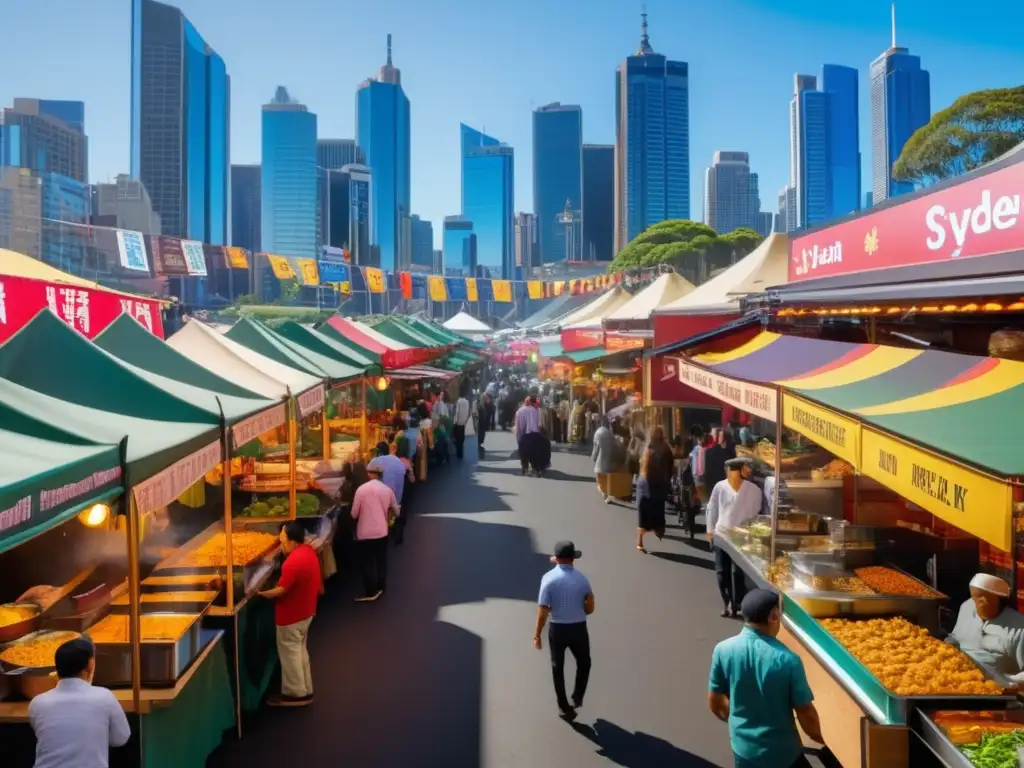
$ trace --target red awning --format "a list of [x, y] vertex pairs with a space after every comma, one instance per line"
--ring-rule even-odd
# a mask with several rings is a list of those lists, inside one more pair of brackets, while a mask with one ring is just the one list
[[395, 342], [396, 346], [392, 347], [375, 337], [366, 333], [354, 323], [335, 314], [327, 321], [330, 326], [357, 345], [380, 356], [382, 364], [385, 368], [392, 369], [407, 368], [429, 360], [444, 352], [444, 348], [410, 348]]

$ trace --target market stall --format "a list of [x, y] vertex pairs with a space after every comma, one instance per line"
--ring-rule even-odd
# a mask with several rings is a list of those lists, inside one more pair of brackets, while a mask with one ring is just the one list
[[[98, 647], [97, 682], [112, 688], [135, 722], [130, 765], [173, 766], [204, 759], [220, 740], [224, 730], [237, 722], [221, 633], [201, 630], [201, 621], [217, 598], [217, 591], [185, 603], [163, 604], [160, 611], [169, 618], [154, 629], [139, 586], [151, 564], [144, 512], [157, 506], [170, 506], [221, 460], [221, 418], [172, 394], [96, 347], [45, 311], [2, 346], [0, 358], [0, 410], [5, 427], [25, 437], [3, 440], [4, 467], [20, 467], [33, 460], [32, 438], [63, 443], [83, 452], [89, 446], [122, 444], [115, 463], [107, 451], [106, 463], [78, 481], [40, 490], [38, 526], [0, 556], [7, 599], [37, 600], [38, 618], [29, 622], [39, 633], [6, 638], [19, 649], [0, 659], [4, 682], [37, 683], [30, 689], [6, 690], [0, 708], [5, 754], [14, 754], [14, 765], [31, 765], [31, 732], [27, 727], [27, 698], [53, 683], [46, 658], [64, 639], [86, 630]], [[178, 505], [171, 527], [183, 538], [209, 521]], [[79, 517], [67, 518], [71, 501], [89, 505]], [[125, 485], [132, 491], [118, 507], [111, 502]], [[184, 728], [196, 738], [184, 744], [178, 736]], [[55, 448], [46, 458], [63, 455]], [[75, 370], [73, 381], [63, 374]]]
[[[998, 574], [1017, 589], [1015, 512], [1021, 508], [1021, 490], [1013, 480], [1024, 470], [1014, 454], [1006, 452], [1024, 416], [1024, 364], [939, 351], [832, 342], [765, 332], [732, 350], [677, 359], [679, 380], [774, 424], [775, 434], [746, 449], [776, 479], [769, 494], [771, 514], [738, 529], [715, 532], [715, 542], [758, 584], [774, 583], [784, 592], [784, 639], [805, 661], [813, 687], [837, 714], [822, 717], [827, 744], [844, 765], [930, 765], [939, 729], [920, 713], [1004, 709], [1013, 698], [1002, 694], [1009, 682], [991, 667], [935, 639], [950, 628], [949, 611], [968, 598], [967, 584], [978, 569]], [[898, 761], [880, 762], [879, 751], [903, 757]], [[885, 660], [901, 652], [907, 656], [892, 667]], [[862, 643], [867, 635], [877, 638], [870, 649]]]
[[461, 311], [443, 323], [443, 327], [457, 333], [472, 337], [481, 338], [489, 334], [493, 333], [493, 329], [483, 322], [465, 311]]

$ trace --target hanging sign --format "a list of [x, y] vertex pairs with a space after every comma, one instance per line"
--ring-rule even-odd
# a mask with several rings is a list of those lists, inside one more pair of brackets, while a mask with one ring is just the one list
[[433, 301], [442, 302], [447, 301], [447, 286], [445, 278], [437, 276], [429, 276], [427, 279], [430, 299]]
[[381, 269], [370, 267], [363, 267], [364, 278], [367, 286], [367, 290], [371, 293], [380, 294], [384, 293], [386, 285], [384, 274]]
[[286, 407], [284, 403], [249, 417], [232, 426], [233, 445], [236, 449], [255, 439], [261, 435], [285, 423], [287, 419]]
[[248, 269], [249, 265], [246, 251], [242, 248], [234, 246], [225, 246], [224, 251], [225, 257], [228, 268], [237, 269]]
[[850, 463], [854, 468], [858, 468], [860, 463], [860, 423], [853, 420], [784, 392], [783, 399], [783, 422], [784, 426], [798, 432], [834, 455]]
[[466, 288], [466, 296], [468, 301], [473, 302], [479, 302], [479, 297], [477, 283], [477, 278], [465, 278]]
[[206, 258], [202, 242], [187, 240], [181, 240], [181, 248], [184, 256], [188, 274], [194, 276], [207, 276]]
[[266, 254], [274, 275], [279, 280], [297, 280], [298, 278], [289, 260], [285, 257], [272, 254]]
[[321, 385], [312, 388], [301, 394], [296, 399], [300, 417], [304, 417], [323, 409], [325, 400], [324, 389]]
[[777, 410], [778, 394], [775, 389], [753, 384], [719, 375], [684, 361], [680, 360], [678, 367], [679, 382], [711, 395], [722, 402], [774, 422], [778, 417]]
[[179, 497], [189, 488], [220, 462], [222, 454], [220, 441], [218, 440], [182, 459], [156, 475], [134, 486], [133, 493], [140, 514], [164, 507]]
[[317, 267], [317, 260], [301, 258], [296, 260], [298, 266], [302, 284], [310, 286], [317, 286], [321, 283]]
[[116, 235], [121, 266], [129, 270], [149, 273], [150, 269], [148, 256], [144, 238], [141, 233], [133, 231], [117, 230]]
[[507, 280], [492, 280], [492, 289], [495, 302], [510, 303], [513, 301], [512, 294], [511, 282]]
[[182, 241], [176, 238], [161, 236], [150, 238], [150, 242], [156, 274], [160, 276], [184, 276], [189, 274], [188, 267], [182, 247]]

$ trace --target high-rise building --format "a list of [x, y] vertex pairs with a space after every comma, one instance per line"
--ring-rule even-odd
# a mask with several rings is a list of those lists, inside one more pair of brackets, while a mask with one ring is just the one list
[[688, 219], [690, 215], [690, 190], [688, 64], [670, 60], [653, 50], [648, 35], [647, 14], [643, 13], [640, 46], [636, 54], [627, 58], [618, 68], [616, 80], [616, 111], [615, 222], [616, 252], [651, 225], [667, 219]]
[[798, 230], [797, 219], [797, 195], [796, 188], [790, 184], [781, 189], [778, 196], [778, 209], [780, 220], [780, 232], [790, 233]]
[[583, 198], [582, 257], [584, 261], [612, 261], [615, 248], [615, 146], [610, 145], [583, 144]]
[[535, 215], [531, 213], [521, 212], [515, 214], [514, 232], [515, 236], [515, 266], [518, 274], [524, 279], [528, 279], [535, 267], [540, 266], [536, 234]]
[[231, 225], [232, 231], [231, 244], [248, 250], [254, 253], [262, 251], [261, 194], [261, 166], [257, 164], [231, 165]]
[[0, 168], [0, 248], [12, 250], [39, 259], [42, 251], [42, 180], [27, 169], [8, 166]]
[[88, 226], [91, 209], [91, 192], [88, 184], [57, 173], [47, 172], [39, 175], [42, 181], [41, 232], [42, 260], [62, 270], [79, 274], [83, 272], [90, 238]]
[[753, 228], [757, 233], [763, 237], [767, 237], [774, 231], [776, 215], [770, 212], [758, 212], [756, 218], [755, 226]]
[[365, 159], [362, 151], [353, 139], [317, 139], [317, 167], [328, 170], [339, 170], [347, 165], [364, 164]]
[[84, 130], [84, 103], [77, 101], [62, 101], [16, 98], [13, 107], [4, 108], [0, 116], [0, 166], [15, 166], [27, 169], [41, 176], [49, 172], [83, 183], [88, 182], [88, 164], [87, 139]]
[[812, 75], [796, 75], [794, 95], [790, 105], [791, 127], [791, 184], [796, 192], [796, 228], [807, 228], [858, 210], [860, 197], [860, 157], [859, 148], [857, 71], [849, 67], [827, 64], [823, 66], [820, 80]]
[[571, 244], [566, 239], [567, 228], [560, 220], [567, 209], [583, 220], [583, 163], [582, 112], [579, 106], [554, 103], [537, 108], [533, 114], [533, 195], [539, 255], [543, 263], [581, 260], [582, 238], [576, 238]]
[[760, 202], [757, 174], [750, 172], [749, 153], [741, 151], [715, 151], [712, 164], [705, 173], [704, 223], [720, 234], [726, 234], [741, 227], [755, 228], [759, 227]]
[[319, 251], [317, 152], [317, 117], [303, 105], [292, 99], [286, 88], [278, 86], [272, 101], [262, 107], [261, 220], [261, 247], [265, 252], [286, 256], [316, 258]]
[[404, 229], [411, 212], [411, 189], [410, 104], [401, 84], [401, 72], [392, 65], [391, 34], [387, 38], [387, 62], [380, 70], [376, 78], [365, 81], [358, 90], [356, 107], [357, 143], [365, 154], [365, 164], [371, 168], [373, 179], [373, 226], [371, 241], [380, 250], [380, 267], [391, 272], [410, 261], [411, 238], [405, 237]]
[[[477, 264], [482, 276], [514, 280], [514, 153], [512, 148], [497, 139], [461, 123], [460, 130], [462, 157], [462, 216], [472, 222], [477, 245]], [[445, 261], [450, 268], [452, 264], [446, 256]]]
[[330, 248], [349, 251], [352, 264], [363, 266], [379, 266], [379, 257], [371, 247], [370, 238], [372, 218], [372, 189], [371, 172], [367, 166], [352, 164], [339, 169], [318, 169], [320, 244]]
[[443, 249], [434, 249], [433, 252], [432, 273], [436, 275], [440, 275], [444, 274], [444, 270]]
[[113, 182], [92, 185], [92, 225], [136, 231], [146, 235], [161, 235], [161, 221], [159, 215], [154, 210], [149, 195], [142, 183], [126, 174], [118, 174]]
[[230, 82], [223, 59], [211, 48], [179, 9], [153, 0], [132, 0], [131, 61], [131, 177], [143, 183], [161, 220], [164, 234], [224, 245], [228, 240], [230, 97]]
[[442, 238], [444, 274], [450, 274], [455, 270], [460, 274], [467, 277], [475, 277], [478, 273], [478, 241], [473, 222], [461, 216], [446, 216], [443, 223], [443, 234]]
[[870, 65], [871, 143], [872, 199], [874, 204], [914, 189], [911, 183], [893, 181], [892, 168], [906, 143], [916, 130], [927, 124], [931, 118], [929, 72], [921, 67], [921, 57], [910, 54], [909, 49], [896, 45], [895, 9], [893, 5], [891, 46]]
[[429, 268], [433, 266], [433, 243], [434, 239], [432, 223], [414, 214], [410, 218], [411, 244], [411, 264], [418, 267]]

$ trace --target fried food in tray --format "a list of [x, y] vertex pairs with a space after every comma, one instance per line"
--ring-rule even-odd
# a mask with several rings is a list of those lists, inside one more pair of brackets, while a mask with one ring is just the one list
[[935, 724], [939, 726], [954, 745], [978, 744], [984, 735], [998, 735], [1024, 730], [1024, 719], [1019, 712], [1007, 711], [940, 711], [928, 714]]
[[977, 665], [959, 649], [932, 636], [924, 629], [901, 617], [862, 620], [821, 619], [822, 626], [880, 681], [886, 689], [899, 696], [922, 696], [951, 695], [972, 696], [999, 695], [1004, 691], [999, 685], [988, 679]]
[[[181, 590], [175, 591], [149, 592], [141, 594], [141, 600], [143, 604], [169, 603], [181, 604], [185, 603], [206, 604], [213, 602], [219, 593], [211, 590], [205, 591]], [[111, 603], [115, 606], [123, 606], [129, 603], [128, 595], [121, 595]]]
[[[141, 642], [166, 641], [177, 641], [192, 624], [196, 617], [188, 614], [141, 615]], [[97, 644], [129, 643], [129, 617], [125, 615], [110, 614], [87, 630], [89, 637]]]
[[54, 667], [55, 662], [54, 657], [57, 649], [67, 641], [79, 637], [79, 633], [63, 631], [57, 632], [48, 632], [44, 631], [33, 634], [11, 644], [0, 653], [0, 661], [15, 667], [38, 668]]
[[[246, 566], [269, 551], [277, 542], [277, 537], [271, 534], [255, 531], [237, 531], [232, 533], [233, 566]], [[186, 553], [175, 565], [179, 567], [223, 567], [227, 565], [226, 546], [226, 536], [222, 533], [217, 533], [198, 547]]]
[[908, 596], [940, 597], [941, 595], [915, 579], [894, 569], [882, 566], [871, 566], [855, 569], [854, 574], [875, 591], [881, 594]]
[[0, 605], [0, 627], [4, 627], [19, 623], [34, 618], [39, 612], [39, 607], [33, 604], [24, 604], [12, 603]]

